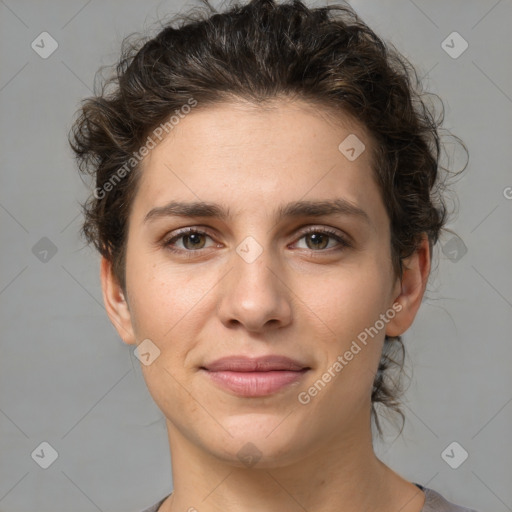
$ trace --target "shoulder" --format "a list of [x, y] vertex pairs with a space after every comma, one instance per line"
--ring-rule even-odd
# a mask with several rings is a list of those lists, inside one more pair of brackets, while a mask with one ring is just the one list
[[142, 512], [158, 512], [158, 509], [162, 504], [168, 497], [169, 495], [163, 498], [155, 504], [152, 506], [143, 510]]
[[428, 488], [422, 487], [418, 485], [422, 490], [425, 494], [425, 502], [424, 506], [420, 512], [478, 512], [473, 509], [466, 508], [455, 504], [448, 501], [441, 495], [435, 491]]
[[[466, 508], [452, 503], [448, 501], [442, 496], [434, 490], [416, 484], [425, 494], [425, 503], [421, 512], [478, 512], [473, 509]], [[166, 496], [154, 505], [142, 511], [143, 512], [158, 512], [158, 509], [168, 496]]]
[[160, 503], [158, 503], [150, 507], [143, 510], [142, 512], [157, 512], [160, 505]]

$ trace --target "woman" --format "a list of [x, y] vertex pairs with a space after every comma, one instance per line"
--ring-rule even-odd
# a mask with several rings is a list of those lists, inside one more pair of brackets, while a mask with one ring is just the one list
[[377, 458], [372, 445], [372, 419], [380, 432], [375, 406], [380, 403], [400, 412], [390, 373], [403, 362], [401, 334], [410, 327], [421, 303], [430, 271], [432, 249], [446, 220], [438, 162], [440, 146], [436, 123], [412, 84], [413, 68], [393, 49], [381, 41], [346, 5], [310, 9], [299, 1], [277, 5], [270, 0], [256, 0], [225, 12], [182, 16], [182, 26], [170, 24], [142, 46], [125, 49], [115, 75], [99, 95], [84, 102], [70, 138], [82, 171], [94, 175], [95, 191], [85, 205], [84, 235], [102, 253], [101, 280], [106, 311], [124, 342], [135, 346], [148, 389], [166, 418], [175, 490], [146, 511], [316, 511], [320, 512], [376, 510], [383, 512], [469, 511], [449, 503], [438, 493], [401, 477]]

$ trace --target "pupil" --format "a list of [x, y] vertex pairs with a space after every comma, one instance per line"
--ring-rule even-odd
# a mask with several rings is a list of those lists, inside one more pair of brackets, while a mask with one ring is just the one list
[[315, 244], [315, 243], [317, 244], [316, 247], [318, 247], [318, 244], [320, 241], [320, 246], [324, 247], [323, 246], [326, 244], [321, 244], [322, 240], [325, 235], [321, 234], [313, 234], [309, 236], [313, 239], [313, 243]]
[[[188, 241], [192, 240], [192, 244], [190, 245], [198, 245], [198, 244], [200, 241], [200, 235], [198, 234], [189, 234], [191, 235], [187, 235], [186, 238]], [[194, 240], [195, 238], [195, 242]]]

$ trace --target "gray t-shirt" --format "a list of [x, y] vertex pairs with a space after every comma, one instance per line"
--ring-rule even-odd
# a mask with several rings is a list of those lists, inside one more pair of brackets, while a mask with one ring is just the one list
[[[477, 512], [474, 510], [459, 506], [449, 502], [434, 490], [424, 487], [419, 484], [414, 484], [418, 487], [425, 493], [425, 503], [421, 511], [422, 512]], [[167, 496], [151, 507], [141, 512], [157, 512], [158, 509], [168, 496]]]

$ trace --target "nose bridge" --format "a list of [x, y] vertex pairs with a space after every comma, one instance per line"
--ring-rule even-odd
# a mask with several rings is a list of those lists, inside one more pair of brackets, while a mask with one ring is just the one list
[[283, 277], [279, 260], [275, 258], [273, 249], [262, 244], [253, 237], [249, 236], [239, 243], [232, 255], [231, 264], [232, 270], [227, 277], [223, 287], [220, 301], [219, 312], [222, 321], [227, 324], [240, 323], [250, 330], [259, 330], [268, 323], [284, 325], [290, 321], [291, 311], [287, 289], [281, 281]]
[[253, 290], [258, 291], [258, 289], [273, 288], [275, 284], [276, 274], [275, 268], [280, 264], [273, 255], [274, 251], [269, 245], [265, 246], [261, 244], [252, 236], [247, 236], [236, 248], [236, 253], [233, 257], [235, 279], [244, 282], [246, 286], [250, 286]]

